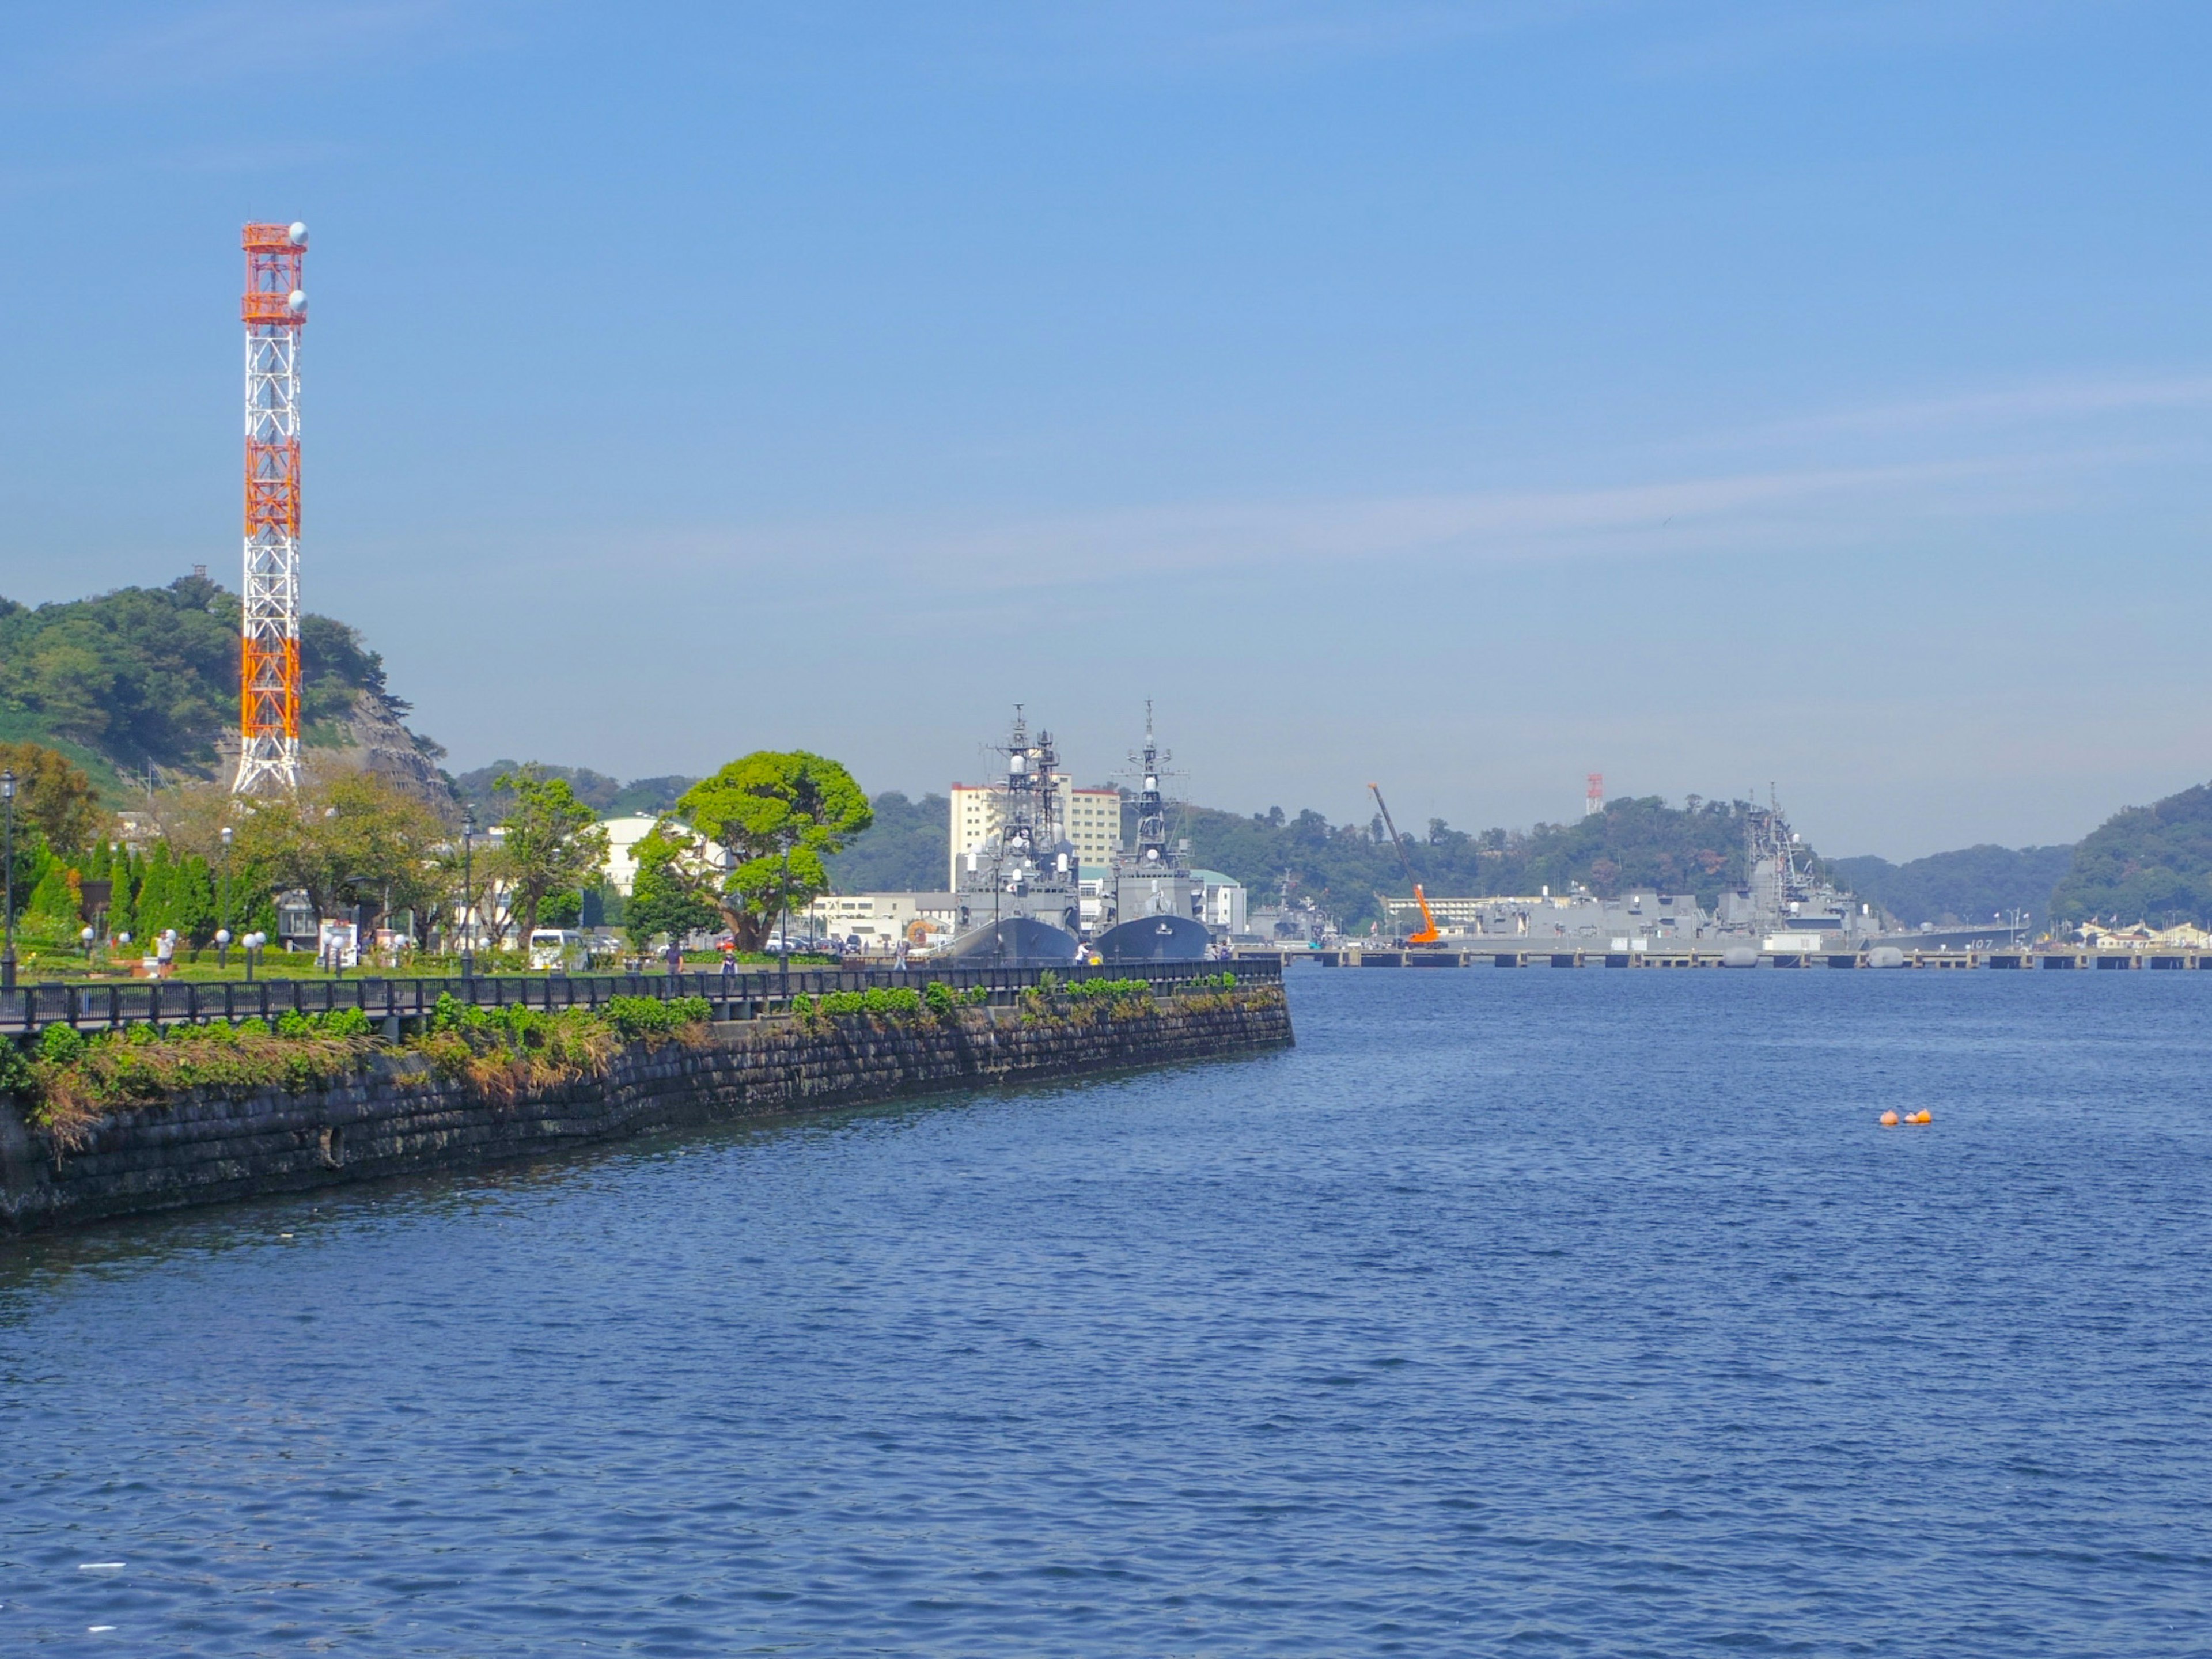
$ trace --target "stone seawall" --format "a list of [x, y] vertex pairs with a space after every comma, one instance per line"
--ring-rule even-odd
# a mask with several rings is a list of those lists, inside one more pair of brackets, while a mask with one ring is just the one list
[[1039, 1018], [1012, 1008], [968, 1009], [947, 1018], [846, 1016], [807, 1024], [787, 1018], [714, 1025], [706, 1041], [626, 1049], [604, 1074], [505, 1102], [488, 1097], [469, 1079], [437, 1077], [420, 1054], [379, 1054], [347, 1083], [311, 1093], [260, 1092], [237, 1099], [200, 1094], [100, 1119], [79, 1148], [64, 1150], [0, 1099], [0, 1228], [18, 1231], [409, 1173], [464, 1169], [691, 1123], [808, 1110], [1006, 1081], [1071, 1076], [1255, 1052], [1294, 1041], [1281, 987], [1264, 985], [1163, 1000], [1149, 1013], [1110, 1013], [1102, 1006]]

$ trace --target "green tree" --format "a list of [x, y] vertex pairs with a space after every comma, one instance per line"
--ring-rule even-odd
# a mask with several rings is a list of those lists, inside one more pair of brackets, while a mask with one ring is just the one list
[[2177, 921], [2212, 922], [2212, 786], [2197, 786], [2145, 806], [2125, 808], [2080, 842], [2051, 898], [2050, 913], [2053, 923], [2067, 927], [2094, 918], [2125, 924], [2142, 921], [2160, 927]]
[[711, 930], [720, 922], [723, 914], [714, 897], [717, 884], [713, 868], [704, 859], [699, 841], [665, 819], [632, 848], [636, 870], [624, 913], [624, 927], [636, 949], [647, 951], [661, 934], [679, 941], [686, 933]]
[[208, 866], [195, 854], [179, 859], [171, 871], [169, 895], [169, 926], [174, 927], [180, 937], [198, 946], [210, 942], [216, 927], [216, 898]]
[[126, 850], [118, 851], [110, 860], [109, 867], [112, 891], [106, 927], [111, 936], [128, 933], [137, 938], [136, 896], [138, 876], [136, 859]]
[[543, 776], [533, 763], [497, 779], [495, 789], [513, 794], [514, 805], [505, 821], [505, 835], [495, 860], [498, 874], [508, 889], [507, 907], [524, 939], [537, 926], [549, 897], [557, 894], [574, 895], [598, 877], [605, 866], [609, 837], [591, 808], [580, 800], [567, 777]]
[[173, 862], [167, 842], [156, 841], [150, 854], [134, 902], [139, 933], [149, 941], [175, 925], [172, 914], [171, 892]]
[[729, 867], [718, 900], [733, 933], [746, 947], [757, 949], [786, 903], [795, 913], [830, 888], [823, 860], [873, 822], [867, 798], [842, 764], [808, 751], [758, 751], [729, 763], [683, 793], [677, 810], [700, 834], [724, 849]]
[[57, 750], [34, 743], [0, 743], [0, 769], [12, 770], [16, 775], [16, 811], [19, 829], [27, 821], [52, 849], [65, 857], [81, 851], [91, 842], [100, 816], [98, 796], [90, 778]]
[[[424, 804], [372, 772], [344, 773], [295, 798], [258, 800], [240, 816], [232, 860], [234, 884], [241, 870], [251, 870], [266, 891], [305, 889], [319, 915], [335, 915], [342, 908], [366, 902], [398, 910], [437, 903], [447, 891], [444, 854], [451, 832]], [[234, 910], [245, 908], [234, 885]]]
[[50, 861], [44, 875], [40, 878], [25, 908], [27, 914], [57, 922], [76, 922], [81, 915], [80, 874], [57, 858]]

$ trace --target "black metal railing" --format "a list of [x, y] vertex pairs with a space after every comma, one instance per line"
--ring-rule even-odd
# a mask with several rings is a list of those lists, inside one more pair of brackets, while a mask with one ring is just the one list
[[389, 1025], [431, 1014], [443, 994], [465, 1005], [555, 1010], [603, 1006], [614, 996], [706, 998], [718, 1019], [750, 1018], [785, 1011], [792, 995], [944, 984], [962, 992], [981, 988], [994, 1004], [1010, 1001], [1044, 980], [1139, 979], [1166, 989], [1231, 970], [1241, 982], [1280, 978], [1280, 962], [1244, 960], [1233, 963], [1129, 963], [1103, 966], [794, 969], [787, 977], [775, 968], [668, 974], [599, 974], [412, 977], [361, 975], [311, 980], [106, 981], [22, 986], [0, 993], [0, 1036], [27, 1036], [56, 1024], [90, 1031], [142, 1024], [167, 1025], [356, 1009]]

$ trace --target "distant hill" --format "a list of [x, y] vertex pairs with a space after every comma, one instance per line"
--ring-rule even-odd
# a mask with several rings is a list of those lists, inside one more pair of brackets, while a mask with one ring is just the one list
[[2032, 926], [2039, 927], [2048, 921], [2052, 889], [2071, 866], [2076, 849], [2064, 845], [2012, 849], [1993, 845], [1979, 845], [1897, 864], [1871, 854], [1830, 860], [1829, 869], [1840, 884], [1889, 912], [1907, 927], [1930, 923], [1975, 924], [2017, 910], [2029, 914]]
[[2144, 921], [2159, 927], [2182, 921], [2212, 925], [2212, 786], [2197, 786], [2146, 806], [2124, 809], [2081, 842], [2051, 898], [2051, 920], [2063, 926], [2096, 918], [2125, 923]]
[[[90, 599], [29, 607], [0, 598], [0, 738], [48, 743], [78, 760], [111, 797], [144, 775], [149, 763], [167, 772], [209, 778], [222, 772], [234, 755], [238, 706], [239, 598], [207, 578], [193, 574], [160, 588], [125, 588]], [[443, 795], [434, 764], [443, 750], [403, 725], [410, 706], [390, 695], [381, 660], [347, 624], [310, 612], [301, 622], [303, 747], [369, 765], [423, 793]]]
[[886, 792], [872, 798], [876, 819], [870, 829], [854, 839], [842, 853], [828, 860], [831, 880], [839, 891], [942, 891], [949, 874], [950, 852], [949, 799], [933, 793], [915, 802], [900, 792]]
[[[1692, 795], [1678, 808], [1656, 797], [1617, 799], [1601, 812], [1566, 823], [1465, 832], [1434, 818], [1421, 830], [1401, 824], [1415, 874], [1430, 895], [1461, 896], [1565, 892], [1576, 882], [1607, 896], [1634, 887], [1693, 895], [1707, 907], [1745, 879], [1745, 802], [1712, 802]], [[1382, 914], [1376, 896], [1407, 896], [1411, 890], [1377, 814], [1369, 823], [1334, 826], [1318, 811], [1242, 815], [1193, 806], [1179, 811], [1175, 833], [1189, 838], [1194, 863], [1231, 875], [1245, 885], [1256, 902], [1273, 900], [1288, 884], [1333, 911], [1349, 931]]]

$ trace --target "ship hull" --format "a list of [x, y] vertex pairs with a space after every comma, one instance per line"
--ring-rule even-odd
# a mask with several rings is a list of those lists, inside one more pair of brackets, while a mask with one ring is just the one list
[[1206, 927], [1191, 918], [1173, 915], [1139, 916], [1109, 929], [1094, 940], [1091, 947], [1103, 963], [1203, 961], [1212, 939]]
[[950, 962], [975, 965], [1057, 966], [1074, 963], [1079, 945], [1075, 935], [1032, 916], [1012, 916], [978, 927], [956, 940], [944, 959]]

